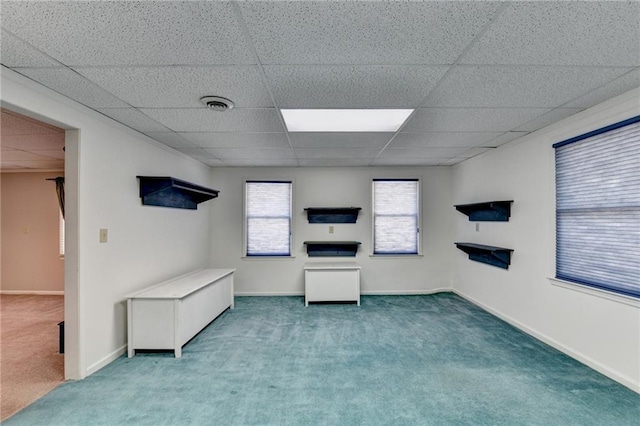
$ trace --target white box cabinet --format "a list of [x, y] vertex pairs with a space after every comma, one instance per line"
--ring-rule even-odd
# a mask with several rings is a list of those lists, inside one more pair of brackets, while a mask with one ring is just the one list
[[182, 355], [182, 346], [228, 308], [234, 309], [233, 269], [201, 269], [152, 286], [127, 296], [128, 302], [128, 356], [133, 358], [136, 349], [147, 349], [154, 350], [173, 349], [177, 359]]
[[309, 302], [350, 301], [354, 301], [359, 307], [360, 303], [360, 266], [354, 262], [311, 262], [304, 265], [305, 281], [305, 306], [308, 306]]

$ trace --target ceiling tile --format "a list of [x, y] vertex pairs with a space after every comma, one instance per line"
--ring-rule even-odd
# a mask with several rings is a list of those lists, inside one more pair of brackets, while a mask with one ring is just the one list
[[585, 108], [557, 108], [544, 114], [514, 129], [517, 131], [527, 131], [531, 132], [555, 123], [565, 118], [575, 114], [583, 110]]
[[66, 65], [108, 65], [245, 64], [253, 63], [253, 56], [237, 23], [232, 4], [228, 2], [156, 1], [143, 1], [87, 2], [66, 1], [62, 2], [3, 2], [3, 27]]
[[549, 111], [547, 108], [426, 108], [420, 108], [402, 130], [406, 132], [426, 132], [433, 131], [444, 132], [448, 131], [459, 132], [491, 132], [508, 131], [533, 119]]
[[333, 158], [337, 159], [344, 158], [374, 158], [380, 151], [380, 149], [369, 149], [353, 148], [349, 149], [341, 148], [330, 149], [314, 148], [296, 148], [295, 152], [298, 158], [311, 159]]
[[65, 158], [65, 153], [62, 149], [58, 149], [56, 150], [35, 150], [29, 151], [32, 153], [41, 156], [45, 157], [49, 157], [49, 159], [55, 159], [64, 160]]
[[26, 151], [29, 150], [48, 150], [53, 149], [62, 150], [65, 144], [65, 135], [60, 133], [54, 133], [52, 134], [10, 135], [2, 135], [1, 142], [2, 146]]
[[496, 2], [297, 2], [238, 2], [262, 64], [452, 64], [468, 44], [490, 20], [500, 5]]
[[51, 161], [52, 157], [40, 155], [36, 153], [32, 152], [16, 150], [12, 150], [10, 151], [2, 151], [2, 161], [12, 162], [21, 161]]
[[173, 132], [155, 132], [151, 131], [149, 132], [145, 132], [146, 135], [155, 140], [168, 146], [175, 148], [195, 148], [198, 147], [184, 138], [180, 134]]
[[413, 108], [419, 106], [429, 92], [445, 74], [447, 67], [403, 66], [265, 66], [264, 69], [278, 107], [283, 108]]
[[389, 148], [384, 150], [381, 154], [379, 158], [434, 158], [438, 159], [447, 158], [458, 156], [469, 149], [465, 147], [461, 147], [459, 148]]
[[308, 158], [299, 159], [300, 166], [313, 167], [364, 167], [369, 166], [373, 159], [374, 158], [316, 158], [312, 159]]
[[127, 107], [127, 104], [70, 69], [66, 68], [19, 68], [16, 71], [80, 103], [92, 108], [112, 108]]
[[191, 107], [196, 108], [203, 106], [199, 99], [204, 96], [221, 96], [229, 99], [239, 108], [255, 107], [274, 107], [273, 103], [267, 90], [262, 81], [257, 66], [190, 67], [176, 66], [174, 67], [139, 67], [117, 68], [75, 68], [78, 72], [116, 96], [135, 107], [147, 107], [162, 108], [166, 107], [179, 108]]
[[205, 150], [214, 156], [226, 162], [227, 160], [236, 159], [296, 159], [293, 149], [280, 149], [276, 148], [270, 149], [245, 149], [223, 148], [206, 148]]
[[455, 157], [460, 158], [471, 158], [484, 153], [491, 150], [496, 148], [478, 147], [480, 148], [470, 148], [472, 149], [466, 151], [462, 154], [458, 156]]
[[592, 90], [625, 73], [629, 69], [597, 67], [590, 68], [570, 67], [491, 66], [456, 66], [430, 95], [423, 106], [458, 107], [556, 107]]
[[151, 118], [139, 110], [134, 108], [110, 108], [106, 109], [98, 109], [99, 112], [125, 125], [143, 133], [150, 132], [164, 132], [169, 131], [169, 129]]
[[252, 159], [242, 158], [244, 159], [237, 158], [232, 159], [225, 159], [223, 163], [227, 166], [240, 167], [293, 167], [298, 166], [298, 160], [291, 158], [256, 158]]
[[435, 166], [439, 165], [443, 162], [448, 160], [448, 158], [383, 158], [377, 158], [370, 164], [373, 166]]
[[0, 63], [8, 67], [42, 67], [61, 66], [61, 64], [53, 59], [24, 42], [7, 31], [2, 30], [1, 35], [2, 51], [0, 57]]
[[472, 147], [481, 145], [500, 136], [503, 132], [435, 132], [413, 133], [407, 133], [403, 132], [398, 134], [394, 139], [390, 146], [392, 148], [397, 148], [401, 147], [408, 148], [426, 148], [449, 147]]
[[0, 132], [3, 137], [14, 135], [54, 134], [64, 134], [64, 130], [57, 127], [3, 108], [0, 111], [1, 115], [0, 122]]
[[515, 140], [526, 135], [530, 133], [526, 131], [509, 131], [511, 132], [506, 132], [494, 139], [483, 144], [483, 146], [490, 147], [497, 147]]
[[142, 109], [141, 111], [174, 131], [183, 132], [238, 132], [242, 133], [251, 132], [285, 132], [284, 127], [274, 108], [266, 108], [246, 109], [236, 108], [223, 112], [216, 112], [204, 107], [197, 109]]
[[285, 133], [240, 133], [218, 132], [211, 132], [209, 133], [179, 133], [183, 138], [199, 147], [208, 148], [253, 148], [257, 149], [264, 148], [291, 148]]
[[177, 148], [175, 149], [194, 158], [199, 160], [208, 159], [218, 159], [216, 155], [204, 149], [200, 148]]
[[39, 161], [28, 160], [16, 161], [6, 161], [2, 159], [0, 168], [5, 169], [5, 168], [10, 169], [49, 169], [64, 170], [64, 160], [53, 160], [51, 159]]
[[382, 132], [329, 132], [325, 133], [319, 132], [293, 132], [289, 134], [292, 145], [296, 148], [383, 148], [389, 141], [393, 137], [394, 133]]
[[613, 81], [566, 104], [562, 107], [590, 107], [619, 95], [636, 88], [640, 87], [640, 68], [636, 68]]
[[638, 44], [640, 37], [640, 3], [632, 1], [536, 2], [512, 2], [458, 63], [489, 64], [558, 65], [568, 65], [635, 66], [640, 65], [640, 50]]

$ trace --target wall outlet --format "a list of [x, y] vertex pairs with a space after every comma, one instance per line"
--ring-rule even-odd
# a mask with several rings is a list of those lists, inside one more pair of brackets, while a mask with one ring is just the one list
[[100, 229], [99, 238], [100, 243], [106, 243], [108, 240], [108, 229]]
[[334, 233], [334, 226], [330, 225], [329, 228], [329, 233], [332, 234]]

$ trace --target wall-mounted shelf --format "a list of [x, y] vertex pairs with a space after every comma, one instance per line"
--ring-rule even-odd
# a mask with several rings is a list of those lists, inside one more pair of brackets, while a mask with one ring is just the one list
[[512, 200], [508, 200], [504, 201], [493, 201], [469, 204], [455, 205], [456, 209], [469, 217], [469, 221], [508, 221], [510, 216]]
[[359, 246], [362, 243], [355, 241], [305, 241], [304, 243], [306, 246], [308, 257], [355, 257]]
[[455, 245], [461, 250], [468, 254], [469, 259], [505, 269], [508, 269], [509, 265], [510, 265], [511, 255], [514, 250], [512, 249], [498, 247], [471, 243], [466, 243], [456, 242]]
[[310, 207], [305, 209], [309, 223], [356, 223], [358, 214], [361, 209], [360, 207], [339, 207], [335, 208], [331, 207]]
[[138, 176], [140, 187], [140, 195], [143, 205], [148, 205], [196, 210], [198, 204], [217, 197], [220, 191], [208, 188], [171, 177], [142, 176]]

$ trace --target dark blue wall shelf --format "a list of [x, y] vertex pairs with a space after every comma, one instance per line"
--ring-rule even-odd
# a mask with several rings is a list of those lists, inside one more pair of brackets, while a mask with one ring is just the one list
[[478, 203], [458, 205], [454, 205], [456, 209], [469, 217], [469, 221], [509, 221], [513, 200], [508, 200], [504, 201], [493, 201]]
[[305, 241], [304, 243], [306, 246], [308, 257], [355, 257], [359, 246], [362, 243], [355, 241]]
[[337, 208], [325, 207], [310, 207], [305, 209], [309, 223], [356, 223], [358, 214], [361, 209], [360, 207], [341, 207]]
[[514, 250], [511, 249], [484, 245], [472, 243], [466, 243], [456, 242], [455, 245], [461, 250], [468, 254], [469, 259], [505, 269], [508, 269], [509, 265], [510, 265], [511, 255]]
[[143, 205], [147, 205], [196, 210], [198, 204], [217, 197], [219, 193], [217, 190], [208, 188], [171, 177], [142, 176], [138, 176], [140, 187], [140, 195]]

